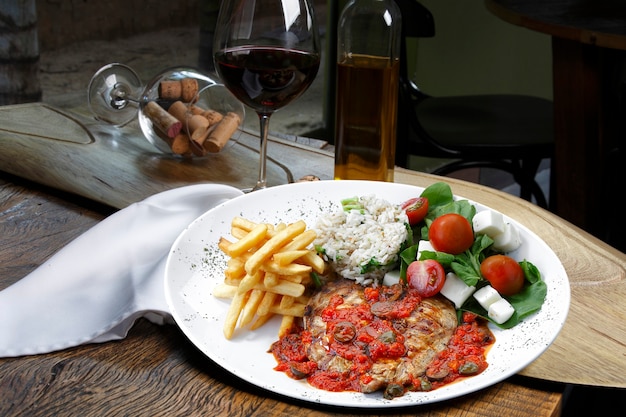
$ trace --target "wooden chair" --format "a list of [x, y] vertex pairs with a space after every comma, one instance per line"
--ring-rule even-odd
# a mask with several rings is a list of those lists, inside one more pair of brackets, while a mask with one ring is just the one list
[[434, 17], [428, 9], [415, 0], [395, 0], [402, 12], [403, 30], [401, 59], [396, 164], [407, 168], [409, 155], [451, 160], [433, 171], [434, 174], [445, 175], [466, 168], [493, 168], [510, 173], [520, 187], [520, 197], [530, 201], [534, 195], [537, 205], [547, 208], [549, 203], [535, 178], [541, 161], [553, 158], [553, 107], [551, 101], [536, 97], [510, 94], [433, 97], [423, 92], [408, 76], [407, 61], [407, 39], [430, 37], [435, 35]]

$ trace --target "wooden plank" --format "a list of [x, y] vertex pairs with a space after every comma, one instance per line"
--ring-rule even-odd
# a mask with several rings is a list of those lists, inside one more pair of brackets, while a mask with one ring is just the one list
[[[0, 170], [107, 204], [119, 209], [158, 192], [194, 183], [217, 182], [240, 188], [248, 188], [255, 184], [258, 171], [258, 137], [244, 132], [233, 145], [216, 154], [210, 154], [203, 158], [186, 159], [163, 154], [146, 141], [136, 125], [118, 128], [99, 123], [78, 112], [63, 111], [41, 103], [3, 107], [0, 111]], [[284, 140], [277, 139], [268, 144], [269, 161], [267, 165], [268, 185], [285, 184], [307, 174], [332, 175], [332, 159], [323, 151], [312, 151], [303, 159], [301, 152], [306, 146]], [[287, 161], [293, 167], [287, 169]], [[49, 122], [42, 126], [41, 120]]]

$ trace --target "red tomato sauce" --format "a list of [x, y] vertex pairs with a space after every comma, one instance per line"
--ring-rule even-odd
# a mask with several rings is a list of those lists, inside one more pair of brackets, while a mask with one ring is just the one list
[[[309, 384], [317, 388], [329, 391], [360, 391], [361, 383], [366, 384], [372, 381], [367, 373], [375, 362], [384, 359], [395, 359], [404, 356], [407, 352], [403, 335], [395, 330], [391, 320], [409, 316], [422, 299], [414, 289], [406, 289], [407, 293], [400, 299], [388, 298], [394, 296], [383, 288], [368, 288], [364, 291], [367, 303], [355, 306], [342, 307], [343, 299], [339, 296], [333, 296], [321, 315], [327, 326], [328, 347], [331, 352], [353, 362], [348, 372], [325, 371], [318, 368], [316, 363], [308, 359], [306, 349], [311, 341], [311, 334], [299, 326], [295, 326], [290, 333], [282, 337], [271, 346], [271, 351], [278, 363], [275, 370], [284, 372], [290, 377], [296, 379], [306, 379]], [[486, 348], [494, 343], [494, 337], [483, 322], [473, 314], [463, 314], [463, 321], [457, 328], [446, 349], [435, 358], [426, 372], [427, 383], [416, 381], [412, 390], [428, 390], [438, 388], [465, 376], [475, 375], [487, 369]]]
[[495, 343], [495, 338], [484, 322], [472, 313], [463, 313], [462, 322], [457, 327], [453, 336], [449, 342], [447, 348], [439, 353], [431, 363], [426, 371], [426, 375], [434, 389], [453, 382], [460, 378], [479, 374], [487, 368], [486, 356], [488, 349]]

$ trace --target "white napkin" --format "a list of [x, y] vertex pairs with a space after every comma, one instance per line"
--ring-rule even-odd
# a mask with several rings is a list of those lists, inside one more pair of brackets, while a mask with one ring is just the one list
[[136, 320], [142, 316], [159, 325], [171, 321], [164, 290], [164, 267], [171, 246], [180, 233], [195, 219], [212, 207], [242, 194], [240, 190], [224, 185], [203, 184], [183, 187], [157, 194], [113, 214], [63, 248], [42, 265], [21, 280], [0, 292], [0, 357], [18, 356], [44, 353], [88, 343], [95, 343], [124, 338]]

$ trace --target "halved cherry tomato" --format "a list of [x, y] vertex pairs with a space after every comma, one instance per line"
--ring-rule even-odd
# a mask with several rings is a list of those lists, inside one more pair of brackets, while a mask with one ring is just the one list
[[481, 273], [490, 283], [492, 287], [502, 295], [507, 296], [517, 294], [523, 287], [525, 279], [524, 271], [516, 260], [506, 255], [492, 255], [483, 260], [480, 267]]
[[421, 222], [427, 214], [428, 210], [428, 199], [425, 197], [415, 197], [417, 198], [412, 198], [403, 203], [401, 207], [406, 212], [410, 225], [414, 226]]
[[445, 282], [445, 271], [441, 264], [435, 260], [431, 259], [420, 261], [413, 261], [407, 268], [406, 274], [408, 285], [417, 290], [420, 296], [425, 297], [431, 297], [439, 293]]
[[429, 240], [435, 250], [451, 254], [459, 254], [470, 248], [474, 241], [474, 236], [472, 227], [468, 220], [462, 215], [454, 213], [449, 213], [437, 217], [432, 223], [429, 229]]

